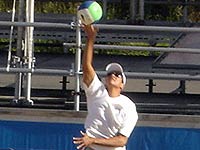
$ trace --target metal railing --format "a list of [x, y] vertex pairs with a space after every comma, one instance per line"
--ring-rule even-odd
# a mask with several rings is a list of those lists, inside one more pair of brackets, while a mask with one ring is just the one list
[[[76, 51], [75, 68], [76, 69], [68, 70], [42, 69], [37, 69], [32, 66], [30, 66], [30, 68], [23, 67], [25, 68], [10, 68], [9, 70], [6, 68], [0, 68], [0, 72], [3, 73], [20, 73], [41, 74], [64, 75], [75, 76], [76, 80], [76, 87], [75, 92], [79, 93], [80, 89], [80, 75], [82, 74], [81, 69], [81, 47], [85, 45], [81, 43], [81, 29], [79, 25], [79, 22], [75, 23], [68, 24], [58, 23], [53, 23], [31, 22], [16, 22], [0, 21], [0, 26], [10, 26], [37, 27], [44, 28], [48, 27], [49, 28], [53, 27], [60, 28], [75, 28], [76, 30], [76, 43], [64, 43], [64, 46], [70, 46], [76, 47]], [[115, 29], [119, 30], [144, 31], [149, 31], [170, 32], [174, 32], [193, 33], [200, 32], [200, 28], [194, 27], [169, 27], [149, 26], [145, 26], [123, 25], [115, 25], [100, 24], [96, 25], [100, 30], [103, 29], [111, 31]], [[129, 72], [125, 72], [126, 75], [131, 78], [146, 79], [159, 79], [182, 80], [200, 80], [200, 75], [179, 74], [159, 73], [151, 73]], [[135, 50], [139, 50], [167, 52], [174, 52], [191, 53], [195, 53], [199, 54], [200, 50], [199, 49], [191, 48], [172, 48], [150, 47], [143, 47], [131, 46], [109, 45], [98, 45], [98, 44], [93, 47], [99, 49], [112, 49]], [[79, 103], [80, 99], [79, 94], [75, 94], [75, 110], [78, 111], [79, 109]], [[97, 71], [98, 74], [104, 76], [106, 72], [102, 71]]]

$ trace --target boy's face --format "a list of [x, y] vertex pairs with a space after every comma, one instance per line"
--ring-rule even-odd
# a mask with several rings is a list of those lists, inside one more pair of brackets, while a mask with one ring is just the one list
[[124, 84], [123, 86], [122, 74], [119, 72], [114, 71], [112, 72], [107, 74], [106, 78], [105, 79], [107, 88], [108, 87], [113, 86], [117, 88], [117, 87], [123, 89]]

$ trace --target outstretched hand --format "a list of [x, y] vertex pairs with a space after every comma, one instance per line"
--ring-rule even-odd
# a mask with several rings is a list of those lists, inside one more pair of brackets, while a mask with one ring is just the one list
[[94, 138], [89, 137], [87, 134], [81, 131], [80, 132], [82, 136], [83, 137], [73, 137], [73, 143], [78, 145], [77, 148], [78, 149], [83, 150], [87, 147], [88, 147], [94, 142]]

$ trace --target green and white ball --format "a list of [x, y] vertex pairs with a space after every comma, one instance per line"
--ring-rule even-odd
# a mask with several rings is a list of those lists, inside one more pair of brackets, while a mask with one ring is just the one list
[[99, 21], [102, 17], [103, 12], [102, 11], [102, 7], [95, 1], [86, 1], [82, 3], [78, 9], [78, 16], [81, 21], [82, 24], [87, 25], [92, 24]]

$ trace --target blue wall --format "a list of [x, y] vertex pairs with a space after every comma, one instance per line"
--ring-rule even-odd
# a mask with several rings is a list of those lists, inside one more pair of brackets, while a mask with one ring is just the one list
[[[7, 148], [12, 148], [16, 150], [76, 150], [75, 146], [72, 142], [72, 136], [80, 136], [79, 131], [84, 130], [82, 124], [74, 124], [54, 123], [30, 122], [4, 121], [0, 121], [0, 149]], [[127, 150], [187, 150], [200, 150], [200, 129], [171, 128], [148, 127], [136, 127], [133, 133], [130, 138], [127, 146]]]
[[176, 128], [171, 128], [151, 127], [137, 127], [132, 135], [128, 145], [128, 150], [200, 150], [200, 129], [196, 129]]

